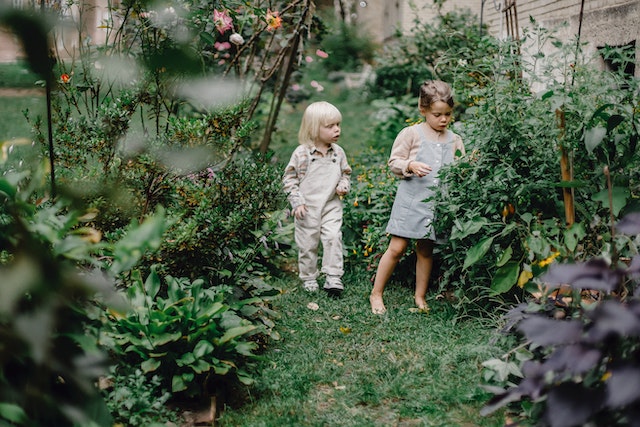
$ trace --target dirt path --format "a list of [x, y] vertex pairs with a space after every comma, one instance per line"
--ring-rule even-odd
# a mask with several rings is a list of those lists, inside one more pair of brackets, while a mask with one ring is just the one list
[[11, 97], [34, 96], [45, 96], [45, 90], [36, 88], [0, 88], [0, 97]]

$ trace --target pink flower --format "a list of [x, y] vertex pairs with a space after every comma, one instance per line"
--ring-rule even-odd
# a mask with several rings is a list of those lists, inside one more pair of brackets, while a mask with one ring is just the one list
[[267, 30], [271, 32], [276, 30], [282, 26], [282, 19], [279, 15], [279, 12], [268, 9], [265, 19], [265, 20], [267, 24]]
[[316, 52], [315, 52], [318, 57], [323, 58], [328, 58], [329, 55], [325, 52], [319, 49], [317, 49]]
[[306, 56], [305, 59], [306, 62], [309, 63], [313, 62], [313, 58], [310, 56]]
[[227, 50], [231, 48], [231, 44], [228, 42], [217, 42], [215, 43], [214, 44], [214, 48], [219, 51], [223, 51]]
[[228, 15], [226, 10], [221, 12], [217, 10], [214, 10], [213, 22], [216, 28], [220, 34], [224, 34], [228, 30], [233, 29], [233, 19]]
[[294, 91], [299, 91], [301, 89], [300, 85], [296, 83], [291, 86], [291, 89]]
[[314, 80], [310, 82], [310, 85], [314, 88], [315, 88], [317, 92], [321, 92], [325, 89], [324, 88], [321, 84]]

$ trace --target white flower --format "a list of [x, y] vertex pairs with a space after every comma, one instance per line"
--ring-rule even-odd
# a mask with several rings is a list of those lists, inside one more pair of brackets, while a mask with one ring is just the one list
[[229, 40], [232, 43], [236, 45], [240, 45], [244, 43], [244, 40], [242, 36], [238, 33], [234, 33], [230, 35]]

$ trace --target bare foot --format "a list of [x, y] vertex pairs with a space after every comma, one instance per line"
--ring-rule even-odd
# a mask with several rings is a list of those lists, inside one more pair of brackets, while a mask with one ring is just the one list
[[429, 308], [427, 304], [425, 299], [423, 298], [416, 297], [415, 300], [416, 305], [419, 311], [421, 312], [425, 312], [425, 313], [429, 311]]
[[381, 296], [370, 295], [370, 299], [371, 309], [373, 314], [383, 314], [386, 312], [386, 308], [384, 305], [383, 300]]

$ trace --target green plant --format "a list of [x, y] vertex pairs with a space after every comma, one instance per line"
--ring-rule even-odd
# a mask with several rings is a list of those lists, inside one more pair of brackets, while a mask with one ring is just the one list
[[167, 406], [172, 394], [168, 392], [162, 392], [161, 385], [161, 379], [157, 376], [148, 377], [138, 368], [127, 374], [118, 371], [112, 367], [109, 375], [102, 380], [111, 383], [102, 391], [110, 411], [114, 416], [114, 422], [133, 427], [145, 427], [166, 426], [167, 421], [177, 422], [179, 416]]
[[362, 68], [363, 64], [370, 63], [373, 59], [377, 47], [368, 36], [359, 32], [357, 26], [350, 25], [342, 21], [336, 25], [338, 28], [332, 31], [328, 28], [326, 33], [319, 38], [318, 42], [328, 56], [322, 63], [323, 67], [330, 71], [356, 71]]
[[[547, 265], [556, 260], [580, 260], [605, 252], [612, 243], [606, 218], [623, 214], [638, 187], [633, 181], [639, 158], [629, 152], [638, 137], [637, 117], [632, 113], [634, 101], [627, 90], [611, 89], [619, 86], [619, 76], [599, 72], [585, 65], [572, 63], [574, 46], [564, 45], [553, 38], [552, 32], [541, 31], [526, 34], [539, 46], [549, 43], [556, 47], [548, 54], [549, 69], [534, 63], [524, 63], [511, 56], [512, 48], [504, 45], [504, 69], [496, 72], [491, 80], [468, 93], [474, 105], [466, 110], [464, 124], [458, 129], [467, 145], [468, 155], [460, 162], [441, 172], [444, 189], [438, 207], [438, 228], [450, 237], [442, 249], [444, 281], [462, 302], [486, 302], [494, 299], [516, 301], [527, 297], [526, 286], [530, 279], [544, 272]], [[560, 179], [561, 159], [567, 151], [571, 161], [572, 179]], [[538, 93], [532, 93], [530, 86], [544, 81], [545, 87]], [[524, 68], [530, 80], [514, 78]], [[572, 194], [575, 211], [567, 203], [566, 194]], [[551, 61], [558, 56], [563, 62]], [[595, 86], [595, 81], [608, 83]]]
[[491, 71], [492, 67], [482, 60], [488, 56], [492, 57], [497, 53], [495, 42], [491, 37], [481, 37], [477, 17], [467, 10], [439, 13], [433, 21], [421, 22], [419, 11], [414, 10], [414, 24], [408, 35], [397, 31], [394, 43], [389, 43], [377, 59], [379, 64], [376, 68], [376, 79], [370, 85], [371, 96], [375, 98], [393, 98], [411, 94], [416, 100], [420, 85], [426, 80], [437, 78], [454, 84], [457, 91], [456, 97], [463, 105], [467, 103], [465, 95], [467, 87], [483, 84], [486, 78], [485, 73]]
[[222, 379], [231, 376], [243, 383], [251, 383], [250, 362], [256, 358], [257, 344], [250, 340], [251, 336], [261, 332], [260, 328], [239, 315], [240, 308], [257, 301], [248, 299], [229, 306], [225, 295], [229, 289], [224, 287], [205, 288], [203, 280], [199, 279], [193, 281], [183, 278], [165, 277], [164, 284], [153, 268], [144, 282], [138, 271], [133, 271], [128, 280], [124, 295], [132, 307], [124, 313], [110, 312], [101, 317], [105, 327], [100, 331], [100, 343], [113, 351], [123, 364], [141, 369], [149, 378], [157, 374], [162, 380], [161, 384], [174, 394], [180, 394], [190, 397], [201, 397], [217, 393]]
[[95, 235], [89, 227], [81, 227], [82, 215], [69, 200], [47, 201], [36, 204], [32, 201], [42, 179], [42, 172], [2, 170], [0, 182], [0, 274], [2, 281], [0, 292], [0, 334], [3, 344], [0, 348], [0, 424], [38, 427], [68, 425], [99, 426], [112, 425], [108, 411], [93, 383], [106, 369], [106, 358], [104, 353], [85, 337], [84, 323], [87, 319], [86, 312], [87, 304], [99, 292], [107, 299], [113, 290], [95, 272], [96, 261], [93, 256], [99, 249], [94, 240]]
[[345, 198], [344, 205], [343, 235], [345, 243], [346, 258], [348, 262], [364, 262], [368, 269], [374, 269], [377, 256], [384, 252], [388, 238], [385, 230], [393, 202], [397, 181], [386, 165], [386, 153], [370, 150], [357, 157], [362, 163], [357, 161], [352, 164], [354, 178], [351, 190]]

